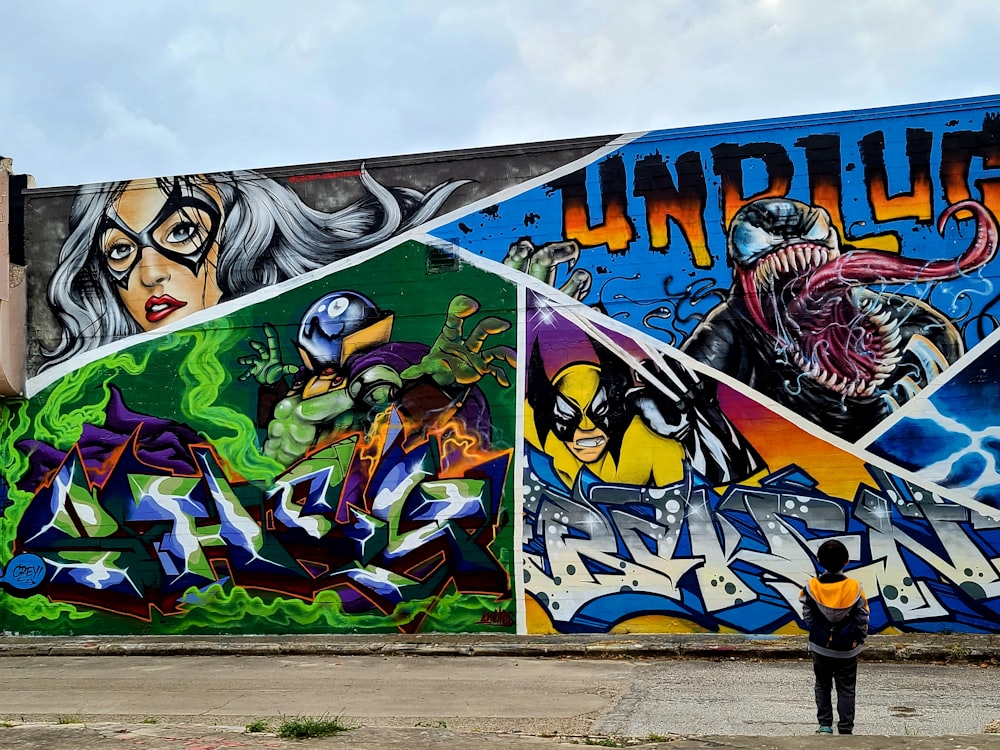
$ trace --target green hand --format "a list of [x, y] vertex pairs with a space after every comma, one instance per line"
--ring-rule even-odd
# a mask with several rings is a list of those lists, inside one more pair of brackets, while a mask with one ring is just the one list
[[467, 337], [462, 336], [464, 321], [479, 309], [479, 303], [467, 295], [457, 295], [450, 302], [445, 323], [431, 350], [419, 363], [408, 368], [401, 373], [403, 380], [412, 380], [424, 376], [430, 376], [439, 386], [470, 385], [477, 383], [487, 375], [493, 376], [502, 387], [508, 387], [511, 381], [501, 363], [505, 362], [512, 367], [516, 366], [516, 352], [508, 346], [483, 347], [490, 335], [502, 333], [511, 327], [510, 322], [494, 317], [487, 317], [478, 322]]
[[592, 285], [592, 277], [589, 271], [575, 267], [579, 260], [581, 251], [577, 242], [573, 240], [558, 241], [536, 246], [530, 238], [525, 237], [510, 245], [508, 252], [503, 260], [504, 265], [526, 273], [552, 286], [556, 286], [559, 269], [564, 267], [569, 273], [568, 279], [559, 286], [559, 290], [574, 298], [581, 301], [588, 295]]
[[281, 363], [280, 347], [277, 333], [273, 325], [266, 322], [263, 326], [265, 342], [250, 340], [248, 345], [257, 353], [238, 358], [239, 364], [247, 366], [247, 370], [240, 375], [238, 379], [244, 381], [252, 377], [262, 385], [274, 385], [286, 375], [295, 373], [298, 368], [294, 365], [286, 365]]

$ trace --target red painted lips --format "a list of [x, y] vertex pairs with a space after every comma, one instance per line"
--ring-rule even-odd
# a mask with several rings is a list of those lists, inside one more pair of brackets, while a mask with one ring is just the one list
[[153, 323], [161, 321], [175, 311], [187, 305], [187, 302], [181, 302], [170, 296], [152, 296], [146, 301], [145, 308], [147, 321]]

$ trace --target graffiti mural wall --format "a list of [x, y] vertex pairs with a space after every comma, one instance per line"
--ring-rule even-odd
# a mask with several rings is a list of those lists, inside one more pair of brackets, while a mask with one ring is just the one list
[[852, 553], [852, 575], [860, 578], [870, 597], [874, 632], [961, 630], [995, 631], [1000, 600], [1000, 580], [996, 567], [1000, 522], [890, 473], [820, 439], [734, 388], [689, 369], [665, 348], [643, 347], [543, 298], [535, 298], [528, 314], [529, 363], [525, 413], [524, 572], [528, 629], [534, 632], [594, 632], [691, 631], [763, 633], [796, 633], [797, 595], [814, 571], [817, 548], [829, 538], [840, 538]]
[[438, 155], [379, 163], [138, 180], [29, 194], [30, 398], [4, 403], [0, 618], [5, 631], [58, 633], [335, 632], [683, 632], [798, 633], [797, 593], [817, 568], [816, 550], [828, 538], [843, 540], [871, 603], [874, 632], [997, 632], [1000, 615], [1000, 363], [1000, 239], [1000, 99], [993, 98]]
[[24, 579], [5, 596], [7, 628], [53, 632], [280, 632], [510, 629], [515, 619], [511, 586], [514, 515], [510, 480], [514, 438], [513, 321], [507, 314], [514, 291], [504, 280], [466, 267], [432, 275], [408, 293], [400, 293], [406, 279], [425, 274], [430, 250], [419, 243], [405, 243], [361, 266], [342, 270], [227, 315], [101, 357], [58, 380], [9, 414], [7, 455], [19, 457], [9, 469], [5, 532], [12, 558], [5, 567]]

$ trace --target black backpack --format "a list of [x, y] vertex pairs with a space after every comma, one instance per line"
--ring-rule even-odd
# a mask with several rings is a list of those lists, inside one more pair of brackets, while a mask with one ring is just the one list
[[817, 606], [813, 605], [813, 616], [809, 639], [813, 643], [824, 648], [836, 651], [850, 651], [859, 645], [863, 641], [857, 625], [856, 612], [857, 602], [843, 619], [835, 623], [829, 622]]

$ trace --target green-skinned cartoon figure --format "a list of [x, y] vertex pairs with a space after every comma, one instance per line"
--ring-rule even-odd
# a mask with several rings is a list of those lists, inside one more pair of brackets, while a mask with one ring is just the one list
[[372, 300], [354, 291], [337, 291], [318, 299], [305, 313], [298, 328], [297, 347], [302, 364], [282, 363], [277, 332], [272, 324], [263, 325], [265, 340], [249, 342], [255, 353], [238, 359], [247, 369], [240, 377], [241, 381], [253, 377], [262, 387], [263, 398], [257, 421], [268, 431], [262, 451], [287, 466], [340, 435], [367, 431], [377, 416], [394, 405], [407, 423], [429, 427], [459, 420], [468, 433], [477, 435], [483, 446], [491, 441], [491, 423], [487, 400], [477, 384], [488, 375], [505, 388], [511, 384], [502, 363], [515, 366], [515, 351], [507, 345], [485, 346], [489, 337], [510, 329], [510, 323], [497, 317], [483, 317], [466, 336], [463, 331], [464, 322], [478, 311], [480, 303], [466, 295], [456, 295], [450, 302], [440, 335], [430, 347], [417, 342], [392, 342], [393, 312], [379, 309]]

